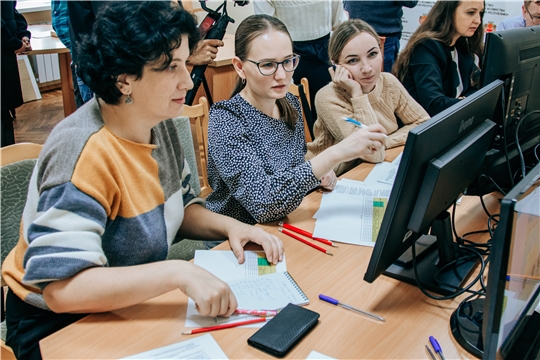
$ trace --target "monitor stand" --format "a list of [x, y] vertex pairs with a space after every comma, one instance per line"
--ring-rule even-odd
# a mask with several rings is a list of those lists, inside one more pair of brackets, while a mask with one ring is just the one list
[[[433, 221], [431, 228], [431, 235], [422, 235], [416, 242], [429, 244], [432, 240], [433, 235], [437, 240], [437, 247], [430, 250], [429, 245], [421, 258], [416, 260], [416, 266], [419, 279], [424, 289], [445, 296], [455, 294], [467, 279], [469, 275], [475, 268], [479, 260], [477, 256], [468, 251], [462, 249], [453, 240], [453, 236], [451, 228], [450, 215], [446, 210]], [[383, 273], [388, 276], [417, 286], [413, 267], [400, 265], [399, 262], [392, 265]], [[455, 260], [454, 264], [449, 266], [442, 272], [439, 270], [445, 265]]]
[[[453, 312], [450, 319], [450, 325], [452, 333], [457, 342], [467, 351], [478, 358], [482, 358], [484, 353], [483, 327], [484, 303], [485, 298], [478, 298], [467, 302]], [[533, 311], [532, 315], [526, 317], [525, 322], [525, 326], [516, 340], [506, 352], [506, 354], [501, 354], [503, 358], [509, 359], [532, 360], [539, 359], [540, 355], [540, 319], [540, 313]]]
[[450, 319], [450, 325], [452, 333], [457, 342], [466, 350], [473, 355], [479, 358], [482, 358], [484, 346], [483, 345], [483, 335], [482, 331], [484, 308], [484, 298], [478, 298], [467, 302], [453, 312]]

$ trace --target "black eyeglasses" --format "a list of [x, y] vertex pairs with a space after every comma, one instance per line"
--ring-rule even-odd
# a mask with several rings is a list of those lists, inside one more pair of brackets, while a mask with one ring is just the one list
[[260, 73], [264, 76], [270, 76], [274, 74], [277, 70], [280, 64], [286, 72], [293, 72], [297, 67], [299, 63], [300, 57], [299, 55], [295, 55], [292, 57], [280, 62], [270, 61], [262, 61], [258, 62], [248, 59], [247, 61], [257, 65]]
[[531, 18], [532, 22], [535, 23], [539, 21], [540, 21], [540, 15], [532, 15], [526, 6], [525, 8], [527, 12]]

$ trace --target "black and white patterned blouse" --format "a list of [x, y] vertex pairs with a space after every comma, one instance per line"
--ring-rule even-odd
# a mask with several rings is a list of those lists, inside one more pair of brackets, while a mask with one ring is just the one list
[[233, 217], [243, 222], [251, 224], [273, 221], [285, 216], [297, 208], [307, 192], [319, 185], [320, 181], [313, 174], [310, 162], [305, 161], [304, 157], [307, 150], [304, 135], [304, 130], [299, 101], [293, 94], [287, 93], [287, 100], [293, 104], [299, 115], [294, 129], [290, 129], [283, 119], [275, 119], [264, 114], [250, 104], [238, 94], [229, 100], [222, 101], [213, 105], [210, 112], [208, 136], [208, 178], [213, 191], [207, 198], [206, 207], [215, 212]]

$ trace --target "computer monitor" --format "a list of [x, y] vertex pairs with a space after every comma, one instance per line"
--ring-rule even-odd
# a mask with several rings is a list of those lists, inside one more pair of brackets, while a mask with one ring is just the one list
[[[484, 335], [484, 359], [504, 358], [513, 359], [526, 359], [532, 355], [535, 359], [539, 351], [540, 314], [535, 311], [540, 303], [540, 165], [537, 165], [513, 190], [506, 195], [501, 204], [500, 220], [494, 235], [484, 311], [483, 331]], [[531, 350], [531, 354], [517, 354], [521, 350]], [[535, 335], [527, 341], [527, 335]]]
[[[383, 274], [417, 285], [409, 248], [414, 242], [416, 251], [416, 269], [422, 288], [445, 295], [453, 294], [473, 269], [478, 259], [466, 254], [454, 243], [447, 210], [476, 176], [494, 137], [495, 123], [491, 121], [501, 92], [502, 81], [496, 80], [470, 96], [416, 127], [409, 132], [396, 177], [364, 280], [371, 282]], [[457, 264], [446, 271], [439, 271], [443, 266], [450, 263]], [[426, 235], [433, 222], [432, 235]], [[433, 251], [436, 243], [439, 251]]]
[[460, 305], [452, 315], [451, 322], [452, 331], [459, 344], [473, 354], [484, 359], [538, 359], [540, 347], [540, 313], [535, 312], [540, 303], [540, 165], [537, 166], [505, 196], [501, 203], [500, 218], [493, 236], [485, 297], [480, 297]]
[[[537, 146], [540, 142], [540, 113], [529, 113], [540, 110], [540, 26], [529, 27], [486, 33], [484, 55], [482, 63], [481, 84], [485, 86], [494, 80], [499, 79], [504, 81], [504, 94], [503, 101], [500, 106], [504, 108], [504, 112], [500, 112], [493, 120], [497, 123], [498, 127], [492, 150], [485, 159], [483, 173], [490, 176], [499, 186], [505, 189], [511, 189], [522, 177], [522, 165], [516, 140], [516, 130], [520, 122], [518, 134], [519, 144], [523, 157], [524, 167], [531, 167], [538, 163], [538, 154], [533, 153], [539, 150]], [[479, 180], [475, 193], [483, 194], [496, 190], [495, 186], [484, 180]]]

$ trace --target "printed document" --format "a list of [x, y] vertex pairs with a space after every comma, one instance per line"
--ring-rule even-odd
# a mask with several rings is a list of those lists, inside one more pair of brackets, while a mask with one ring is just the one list
[[205, 334], [205, 335], [149, 351], [125, 358], [126, 359], [229, 359], [218, 344], [210, 334]]
[[382, 221], [391, 190], [391, 185], [373, 183], [365, 184], [364, 182], [346, 179], [338, 180], [335, 189], [331, 192], [323, 194], [320, 207], [316, 215], [317, 219], [313, 236], [340, 242], [366, 246], [374, 246]]

